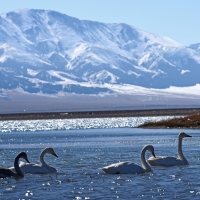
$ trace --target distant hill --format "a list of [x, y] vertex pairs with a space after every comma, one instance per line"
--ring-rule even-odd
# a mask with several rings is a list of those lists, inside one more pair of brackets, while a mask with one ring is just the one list
[[200, 52], [197, 46], [193, 45], [189, 47], [183, 46], [168, 38], [145, 32], [127, 24], [119, 23], [109, 24], [91, 21], [77, 19], [54, 11], [46, 10], [22, 9], [0, 15], [0, 88], [12, 90], [13, 89], [19, 88], [30, 93], [38, 93], [55, 94], [59, 92], [64, 92], [82, 94], [114, 93], [118, 92], [109, 86], [113, 84], [117, 85], [126, 84], [140, 86], [148, 88], [167, 88], [171, 86], [185, 87], [195, 85], [200, 82], [199, 74], [200, 70]]

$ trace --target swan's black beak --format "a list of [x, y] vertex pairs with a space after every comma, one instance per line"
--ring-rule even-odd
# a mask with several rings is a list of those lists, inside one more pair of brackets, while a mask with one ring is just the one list
[[27, 157], [24, 159], [29, 163], [30, 163]]
[[155, 154], [156, 153], [152, 152], [152, 155], [156, 158]]
[[28, 159], [28, 157], [26, 153], [24, 152], [20, 153], [22, 154], [22, 157], [20, 157], [24, 159], [29, 163], [30, 163]]
[[185, 137], [193, 137], [187, 134], [185, 134]]
[[52, 155], [54, 155], [55, 157], [59, 157], [57, 155], [53, 150]]

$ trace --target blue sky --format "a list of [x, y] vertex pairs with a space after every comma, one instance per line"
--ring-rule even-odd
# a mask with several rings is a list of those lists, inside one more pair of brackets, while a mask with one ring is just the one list
[[191, 44], [200, 42], [200, 0], [56, 0], [35, 0], [5, 0], [0, 7], [0, 13], [8, 12], [17, 9], [27, 8], [46, 9], [55, 10], [73, 17], [90, 20], [109, 23], [114, 23], [123, 22], [145, 31], [169, 37], [174, 40], [186, 46]]

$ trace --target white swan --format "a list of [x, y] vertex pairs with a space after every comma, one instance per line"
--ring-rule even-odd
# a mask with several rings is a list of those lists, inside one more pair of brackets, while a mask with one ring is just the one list
[[155, 156], [154, 151], [154, 147], [151, 145], [147, 145], [142, 149], [140, 157], [142, 165], [142, 167], [134, 163], [130, 162], [123, 162], [112, 164], [108, 166], [102, 168], [103, 171], [110, 174], [128, 174], [130, 173], [135, 174], [139, 174], [152, 171], [151, 170], [151, 168], [148, 164], [145, 159], [145, 154], [146, 150], [150, 151], [151, 152], [153, 156]]
[[28, 155], [24, 152], [20, 152], [22, 153], [19, 153], [16, 157], [14, 161], [14, 166], [15, 172], [14, 172], [10, 169], [8, 168], [0, 167], [0, 178], [12, 177], [19, 178], [23, 178], [24, 176], [24, 175], [19, 166], [19, 159], [22, 158], [24, 159], [29, 163], [27, 156]]
[[[30, 163], [21, 162], [19, 166], [20, 166], [21, 170], [25, 173], [39, 174], [54, 173], [58, 171], [53, 167], [46, 164], [44, 160], [44, 155], [47, 153], [51, 154], [57, 157], [58, 157], [54, 150], [52, 149], [54, 148], [49, 147], [45, 149], [41, 152], [40, 159], [40, 164]], [[9, 168], [12, 169], [13, 171], [13, 168]]]
[[147, 161], [150, 165], [155, 166], [171, 166], [180, 165], [184, 165], [188, 164], [188, 162], [184, 156], [182, 150], [182, 139], [185, 137], [193, 137], [183, 132], [180, 132], [178, 136], [178, 159], [177, 157], [167, 156], [157, 156], [154, 158], [155, 157], [150, 157]]

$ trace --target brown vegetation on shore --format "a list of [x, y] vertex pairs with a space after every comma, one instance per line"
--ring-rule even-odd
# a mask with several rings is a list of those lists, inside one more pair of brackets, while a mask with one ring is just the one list
[[155, 122], [148, 122], [144, 124], [139, 126], [139, 128], [200, 128], [200, 113], [195, 113], [197, 114], [194, 114], [184, 117], [175, 118], [163, 121]]

